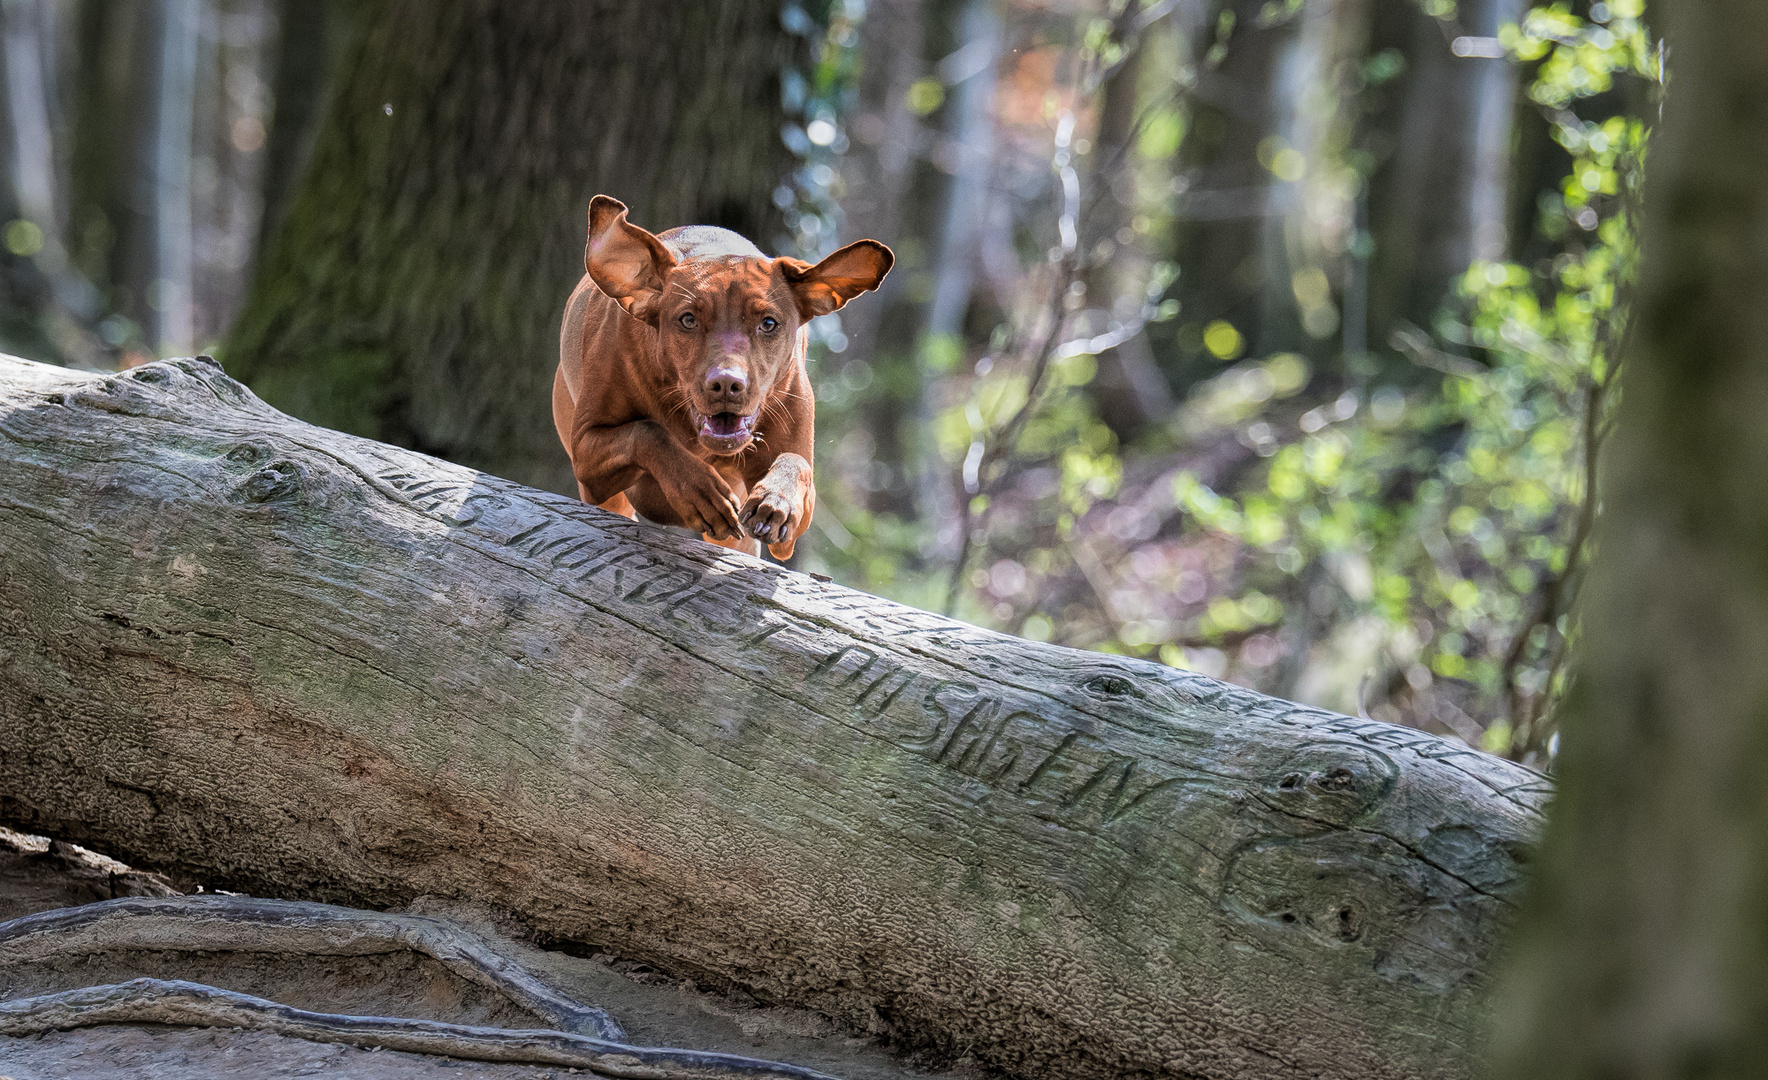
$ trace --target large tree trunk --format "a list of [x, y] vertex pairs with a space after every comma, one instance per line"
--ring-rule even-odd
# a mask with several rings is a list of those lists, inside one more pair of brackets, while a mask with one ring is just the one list
[[635, 221], [655, 230], [695, 222], [732, 228], [768, 245], [778, 221], [768, 197], [791, 167], [782, 139], [779, 73], [795, 47], [772, 0], [705, 0], [699, 3], [526, 0], [382, 0], [363, 15], [363, 32], [346, 62], [303, 180], [287, 209], [229, 347], [229, 363], [270, 401], [316, 422], [412, 446], [560, 491], [575, 488], [547, 412], [563, 302], [581, 276], [587, 200], [602, 191], [629, 204]]
[[595, 944], [707, 982], [820, 1009], [851, 1024], [1044, 1077], [1469, 1077], [1477, 1071], [1485, 964], [1508, 914], [1545, 786], [1538, 774], [1418, 731], [1311, 710], [1145, 662], [1030, 643], [893, 604], [484, 474], [283, 417], [202, 359], [160, 363], [108, 378], [5, 359], [0, 378], [0, 818], [232, 890], [381, 906], [428, 894], [481, 898], [518, 914], [546, 935]]
[[1761, 1076], [1768, 1056], [1768, 891], [1768, 741], [1768, 434], [1768, 117], [1761, 91], [1763, 57], [1768, 55], [1768, 6], [1734, 2], [1654, 4], [1673, 68], [1660, 130], [1652, 136], [1638, 318], [1602, 494], [1603, 520], [1578, 656], [1579, 676], [1561, 711], [1563, 791], [1548, 836], [1500, 1034], [1509, 1077], [1740, 1078]]

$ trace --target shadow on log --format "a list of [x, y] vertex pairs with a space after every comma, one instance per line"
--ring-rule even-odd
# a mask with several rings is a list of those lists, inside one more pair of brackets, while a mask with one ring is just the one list
[[1484, 972], [1509, 915], [1547, 784], [1538, 774], [1421, 732], [1312, 710], [1154, 664], [1031, 643], [907, 608], [415, 453], [312, 427], [271, 410], [204, 357], [101, 376], [0, 359], [0, 819], [228, 889], [385, 908], [425, 894], [486, 900], [553, 938], [592, 943], [700, 981], [814, 1009], [906, 1044], [946, 1048], [1031, 1077], [1469, 1077], [1479, 1072]]

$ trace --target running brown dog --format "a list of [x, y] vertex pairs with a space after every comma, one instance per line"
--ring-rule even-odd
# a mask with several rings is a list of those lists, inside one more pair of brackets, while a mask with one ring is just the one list
[[626, 206], [602, 194], [590, 201], [584, 276], [566, 306], [552, 400], [556, 428], [571, 460], [582, 500], [631, 517], [694, 529], [714, 543], [758, 555], [763, 540], [776, 558], [787, 559], [811, 520], [815, 499], [812, 477], [814, 401], [805, 365], [809, 319], [834, 311], [858, 294], [878, 287], [894, 261], [890, 249], [871, 239], [847, 245], [814, 265], [788, 257], [770, 258], [735, 232], [708, 226], [685, 226], [655, 235], [628, 222]]

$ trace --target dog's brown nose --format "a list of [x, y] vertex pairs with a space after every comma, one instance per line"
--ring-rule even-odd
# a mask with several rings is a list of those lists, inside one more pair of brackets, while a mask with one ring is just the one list
[[707, 375], [706, 388], [708, 394], [714, 397], [726, 397], [739, 398], [746, 393], [748, 384], [746, 374], [739, 369], [720, 367], [713, 370]]

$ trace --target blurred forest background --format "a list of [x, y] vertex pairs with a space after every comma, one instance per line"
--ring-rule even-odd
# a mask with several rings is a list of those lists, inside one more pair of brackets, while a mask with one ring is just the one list
[[90, 369], [208, 350], [271, 403], [318, 423], [392, 441], [565, 493], [575, 490], [547, 412], [562, 302], [581, 273], [585, 204], [598, 191], [623, 199], [648, 229], [701, 221], [737, 229], [776, 253], [814, 257], [863, 235], [892, 244], [899, 263], [882, 291], [814, 324], [819, 508], [795, 564], [863, 589], [1028, 637], [1160, 660], [1308, 703], [1425, 728], [1543, 766], [1556, 750], [1554, 719], [1594, 517], [1590, 478], [1610, 420], [1627, 320], [1644, 137], [1656, 114], [1664, 58], [1636, 0], [696, 0], [0, 0], [4, 172], [0, 172], [0, 349]]

